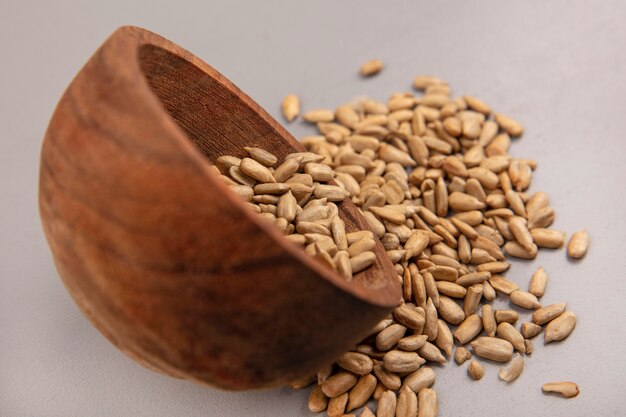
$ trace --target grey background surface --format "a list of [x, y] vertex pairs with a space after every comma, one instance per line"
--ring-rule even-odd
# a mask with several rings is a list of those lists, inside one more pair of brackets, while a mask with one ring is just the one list
[[[290, 91], [300, 95], [304, 109], [335, 106], [360, 94], [384, 100], [390, 92], [408, 90], [415, 74], [436, 74], [448, 80], [457, 94], [477, 94], [495, 108], [524, 122], [527, 134], [512, 147], [512, 154], [539, 160], [531, 190], [546, 190], [557, 213], [555, 227], [570, 233], [585, 226], [594, 240], [588, 257], [577, 264], [567, 261], [563, 251], [542, 252], [534, 262], [516, 262], [508, 276], [525, 286], [534, 268], [543, 264], [551, 277], [544, 303], [567, 301], [580, 318], [576, 330], [565, 343], [546, 346], [535, 338], [535, 350], [519, 380], [508, 386], [497, 380], [497, 367], [487, 364], [484, 380], [470, 383], [463, 368], [451, 365], [437, 369], [441, 416], [617, 416], [626, 414], [624, 298], [626, 294], [624, 243], [626, 228], [624, 212], [626, 71], [626, 1], [439, 1], [435, 2], [321, 1], [312, 2], [270, 1], [199, 1], [194, 3], [114, 0], [90, 3], [77, 1], [39, 2], [1, 0], [0, 5], [0, 247], [0, 417], [40, 416], [307, 416], [305, 391], [282, 389], [261, 392], [227, 393], [162, 376], [141, 368], [117, 350], [96, 331], [78, 311], [59, 280], [40, 227], [36, 202], [39, 148], [47, 122], [62, 91], [90, 55], [115, 28], [125, 23], [147, 27], [187, 48], [225, 74], [279, 119], [279, 100]], [[567, 400], [541, 395], [540, 384], [552, 380], [577, 380], [583, 393], [577, 399]], [[382, 75], [365, 81], [357, 76], [358, 65], [375, 56], [387, 64]], [[287, 126], [297, 137], [312, 132], [311, 128], [297, 122]]]

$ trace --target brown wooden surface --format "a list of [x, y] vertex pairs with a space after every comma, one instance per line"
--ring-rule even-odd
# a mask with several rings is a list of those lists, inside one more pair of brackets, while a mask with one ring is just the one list
[[[208, 169], [208, 162], [223, 154], [242, 155], [242, 146], [257, 145], [281, 157], [302, 146], [261, 108], [214, 69], [186, 51], [159, 36], [139, 28], [123, 27], [116, 31], [92, 57], [70, 85], [58, 105], [45, 136], [41, 157], [40, 184], [40, 214], [57, 269], [73, 298], [98, 329], [121, 350], [152, 369], [228, 389], [247, 389], [280, 385], [314, 370], [353, 345], [400, 300], [400, 291], [393, 267], [379, 242], [375, 250], [379, 256], [376, 267], [356, 276], [352, 284], [322, 267], [253, 213]], [[366, 225], [350, 201], [341, 204], [341, 214], [349, 229]]]

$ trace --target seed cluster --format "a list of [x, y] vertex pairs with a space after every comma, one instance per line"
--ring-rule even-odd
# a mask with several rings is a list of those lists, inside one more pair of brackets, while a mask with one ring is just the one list
[[352, 279], [353, 274], [363, 271], [375, 262], [376, 256], [371, 250], [376, 245], [372, 231], [358, 231], [347, 233], [345, 223], [340, 219], [337, 205], [351, 194], [345, 186], [329, 185], [329, 181], [336, 180], [336, 173], [324, 160], [323, 156], [308, 152], [294, 153], [288, 155], [278, 167], [278, 158], [266, 150], [254, 147], [245, 147], [248, 157], [242, 159], [232, 156], [222, 156], [217, 159], [215, 166], [219, 171], [222, 179], [258, 213], [279, 228], [289, 240], [305, 247], [305, 251], [348, 280]]
[[[309, 409], [314, 412], [326, 411], [330, 417], [341, 416], [365, 405], [372, 398], [378, 402], [377, 416], [436, 416], [437, 396], [432, 387], [436, 375], [426, 362], [444, 363], [453, 356], [459, 366], [473, 356], [465, 347], [470, 346], [477, 357], [510, 364], [499, 371], [500, 380], [511, 382], [521, 375], [524, 365], [523, 356], [533, 352], [531, 340], [545, 329], [545, 343], [566, 338], [575, 327], [576, 317], [563, 303], [543, 307], [540, 301], [546, 290], [547, 273], [540, 267], [533, 276], [527, 291], [502, 275], [510, 266], [505, 256], [534, 260], [539, 248], [561, 248], [565, 241], [565, 233], [548, 228], [556, 217], [545, 192], [526, 193], [537, 164], [534, 160], [514, 158], [508, 153], [512, 138], [523, 134], [523, 127], [512, 118], [496, 113], [480, 99], [470, 96], [452, 98], [449, 84], [431, 75], [415, 78], [414, 87], [424, 95], [405, 92], [393, 94], [386, 103], [368, 99], [359, 99], [333, 110], [319, 109], [304, 113], [303, 120], [316, 124], [320, 134], [303, 138], [301, 142], [317, 159], [306, 162], [325, 166], [333, 174], [328, 176], [359, 208], [376, 238], [380, 239], [393, 263], [403, 290], [403, 299], [391, 315], [381, 321], [361, 343], [315, 375], [293, 383], [294, 388], [316, 383], [309, 396]], [[491, 304], [497, 293], [507, 296], [512, 304], [533, 313], [532, 319], [516, 327], [520, 315], [514, 310], [494, 309]], [[577, 260], [585, 255], [590, 244], [587, 232], [577, 232], [569, 242], [568, 254]], [[255, 192], [256, 187], [240, 194], [258, 206], [258, 210], [277, 223], [281, 219], [260, 205], [269, 203]], [[471, 360], [467, 373], [474, 379], [483, 378], [484, 370], [478, 361]], [[373, 415], [366, 406], [361, 416]], [[311, 245], [305, 235], [299, 242]], [[314, 244], [309, 253], [319, 255]]]

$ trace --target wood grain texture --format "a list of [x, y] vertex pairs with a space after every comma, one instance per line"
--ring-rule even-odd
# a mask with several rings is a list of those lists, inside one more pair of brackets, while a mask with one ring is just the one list
[[[59, 274], [79, 307], [112, 343], [142, 364], [163, 373], [229, 389], [248, 389], [280, 385], [318, 369], [352, 346], [400, 300], [400, 289], [393, 266], [378, 241], [376, 266], [356, 276], [351, 284], [324, 268], [252, 212], [208, 168], [211, 161], [223, 154], [242, 156], [242, 146], [260, 146], [281, 157], [302, 147], [274, 119], [218, 72], [188, 52], [157, 35], [135, 27], [121, 27], [100, 47], [68, 87], [56, 109], [45, 136], [41, 154], [39, 202], [42, 222]], [[348, 230], [368, 227], [354, 205], [348, 200], [339, 207]]]

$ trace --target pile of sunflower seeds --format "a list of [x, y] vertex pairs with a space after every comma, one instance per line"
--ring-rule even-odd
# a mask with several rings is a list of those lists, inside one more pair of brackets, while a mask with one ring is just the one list
[[[249, 156], [242, 159], [232, 156], [219, 156], [213, 168], [218, 170], [222, 179], [257, 213], [278, 227], [287, 239], [304, 247], [305, 251], [349, 281], [356, 274], [370, 267], [376, 260], [376, 254], [371, 250], [375, 245], [375, 238], [372, 232], [367, 230], [350, 232], [346, 232], [346, 225], [340, 218], [337, 204], [352, 194], [353, 187], [358, 187], [358, 183], [351, 177], [341, 177], [327, 163], [321, 163], [324, 157], [311, 152], [291, 153], [277, 166], [278, 158], [266, 150], [255, 147], [243, 148]], [[333, 180], [342, 186], [327, 184]]]
[[[374, 415], [366, 405], [373, 398], [379, 417], [437, 416], [438, 401], [433, 386], [436, 376], [428, 362], [445, 363], [452, 357], [460, 366], [473, 356], [508, 364], [499, 371], [499, 379], [511, 383], [523, 372], [524, 357], [532, 353], [531, 339], [543, 332], [546, 343], [565, 339], [573, 330], [577, 319], [564, 303], [542, 306], [540, 300], [546, 290], [548, 276], [542, 267], [536, 271], [526, 290], [502, 275], [510, 266], [505, 257], [535, 259], [539, 248], [561, 248], [566, 234], [549, 228], [556, 216], [545, 193], [526, 194], [537, 162], [508, 155], [511, 138], [520, 136], [524, 129], [516, 120], [493, 111], [486, 103], [472, 96], [452, 98], [449, 85], [435, 76], [416, 77], [414, 86], [422, 95], [405, 92], [393, 94], [386, 103], [362, 98], [330, 110], [322, 109], [305, 112], [303, 119], [316, 125], [320, 134], [300, 140], [316, 159], [299, 159], [302, 155], [290, 156], [306, 174], [306, 164], [318, 164], [337, 185], [336, 196], [341, 192], [358, 206], [374, 234], [366, 238], [379, 238], [394, 264], [404, 294], [393, 314], [381, 321], [360, 344], [314, 375], [291, 384], [298, 389], [316, 383], [309, 396], [309, 409], [314, 412], [326, 411], [330, 417], [348, 416], [362, 406], [361, 417]], [[277, 210], [280, 198], [264, 187], [290, 180], [256, 176], [237, 159], [218, 160], [219, 170], [230, 175], [224, 179], [260, 212], [288, 233], [290, 238], [306, 246], [309, 252], [340, 272], [332, 251], [325, 249], [335, 266], [322, 254], [316, 240], [307, 238], [307, 234], [321, 232], [321, 228], [299, 231], [293, 217], [284, 220]], [[578, 259], [585, 255], [590, 242], [587, 232], [574, 232], [568, 246], [569, 256]], [[532, 319], [517, 326], [519, 314], [514, 310], [492, 308], [497, 293], [508, 296], [511, 303], [532, 313]], [[326, 196], [315, 192], [325, 179], [316, 178], [320, 185], [305, 185], [317, 199], [300, 206], [301, 213], [330, 203]], [[547, 383], [542, 389], [569, 397], [577, 395], [579, 389], [571, 382]], [[337, 217], [335, 209], [321, 220], [322, 236], [333, 237], [332, 219]], [[467, 369], [470, 378], [481, 379], [485, 371], [477, 360], [471, 360]], [[272, 173], [273, 159], [264, 164], [249, 153], [273, 177], [286, 161]], [[255, 181], [242, 183], [241, 172]], [[334, 239], [337, 253], [344, 251]]]

